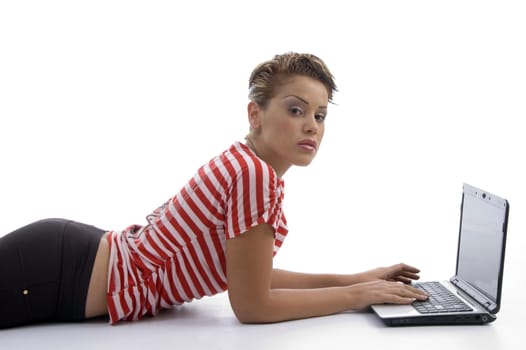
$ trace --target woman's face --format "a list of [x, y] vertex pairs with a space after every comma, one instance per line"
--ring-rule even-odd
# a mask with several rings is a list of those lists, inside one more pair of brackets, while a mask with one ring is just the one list
[[327, 114], [328, 94], [326, 87], [320, 81], [304, 76], [293, 76], [276, 91], [276, 95], [271, 99], [265, 109], [253, 102], [249, 102], [249, 119], [253, 132], [251, 136], [251, 140], [259, 156], [271, 165], [281, 177], [291, 165], [297, 165], [304, 166], [309, 164], [314, 158], [320, 146], [324, 132], [324, 122]]

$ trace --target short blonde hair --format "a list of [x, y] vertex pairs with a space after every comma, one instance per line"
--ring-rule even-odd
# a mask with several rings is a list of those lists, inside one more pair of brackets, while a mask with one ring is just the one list
[[289, 52], [281, 55], [275, 55], [273, 59], [260, 63], [252, 72], [249, 79], [249, 99], [255, 102], [265, 109], [270, 99], [274, 97], [278, 88], [286, 82], [289, 77], [296, 75], [307, 76], [317, 80], [324, 84], [328, 92], [329, 102], [332, 102], [333, 95], [337, 90], [333, 75], [323, 61], [316, 56], [311, 54]]

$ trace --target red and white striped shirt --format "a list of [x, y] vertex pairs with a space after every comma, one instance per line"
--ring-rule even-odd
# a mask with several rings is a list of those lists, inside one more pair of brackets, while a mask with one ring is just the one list
[[274, 256], [279, 250], [288, 231], [282, 208], [284, 184], [269, 164], [258, 158], [252, 150], [240, 142], [236, 142], [230, 148], [201, 167], [179, 193], [147, 217], [147, 226], [133, 225], [122, 231], [112, 231], [108, 236], [110, 247], [110, 259], [108, 293], [108, 306], [111, 324], [121, 320], [137, 320], [146, 315], [155, 315], [159, 310], [222, 292], [227, 289], [226, 278], [225, 241], [237, 236], [262, 223], [270, 224], [275, 231]]

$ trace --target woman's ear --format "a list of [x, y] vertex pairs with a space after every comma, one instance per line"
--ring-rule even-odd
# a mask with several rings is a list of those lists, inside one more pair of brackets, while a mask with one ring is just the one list
[[247, 106], [248, 116], [249, 123], [252, 130], [256, 130], [260, 128], [261, 124], [261, 112], [262, 112], [260, 107], [256, 102], [252, 101], [250, 101]]

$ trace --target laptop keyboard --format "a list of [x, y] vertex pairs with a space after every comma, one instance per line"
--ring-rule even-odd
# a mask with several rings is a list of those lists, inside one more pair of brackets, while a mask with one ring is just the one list
[[423, 301], [416, 301], [412, 304], [419, 312], [424, 314], [431, 313], [444, 313], [451, 312], [472, 311], [473, 309], [461, 300], [439, 282], [421, 282], [413, 285], [413, 287], [425, 291], [429, 296], [427, 300]]

